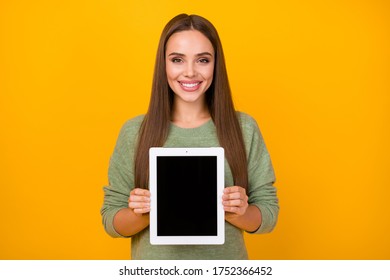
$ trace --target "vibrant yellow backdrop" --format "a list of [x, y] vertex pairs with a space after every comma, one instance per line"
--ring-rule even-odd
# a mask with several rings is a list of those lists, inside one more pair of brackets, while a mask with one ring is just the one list
[[2, 1], [0, 7], [0, 259], [127, 259], [130, 255], [130, 240], [110, 238], [103, 229], [99, 212], [103, 197], [102, 187], [106, 184], [108, 163], [120, 128], [127, 119], [145, 112], [148, 104], [155, 53], [162, 28], [169, 19], [181, 12], [200, 14], [212, 21], [218, 29], [224, 46], [230, 80], [237, 108], [254, 116], [260, 125], [275, 167], [281, 208], [279, 222], [273, 234], [246, 236], [251, 259], [390, 259], [390, 144], [389, 114], [390, 84], [390, 3], [384, 0], [276, 1], [136, 1], [126, 0]]

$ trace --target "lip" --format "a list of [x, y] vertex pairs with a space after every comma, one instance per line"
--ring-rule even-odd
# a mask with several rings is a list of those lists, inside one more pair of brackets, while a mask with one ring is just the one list
[[184, 91], [191, 92], [195, 91], [199, 89], [201, 84], [202, 84], [202, 81], [197, 80], [185, 81], [181, 80], [183, 81], [179, 81], [177, 82], [181, 85], [180, 86]]

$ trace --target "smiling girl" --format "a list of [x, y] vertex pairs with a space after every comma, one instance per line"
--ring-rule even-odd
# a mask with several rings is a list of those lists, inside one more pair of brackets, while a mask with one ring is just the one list
[[[272, 231], [277, 221], [279, 206], [274, 185], [275, 177], [270, 158], [255, 120], [247, 114], [235, 111], [230, 91], [222, 47], [217, 31], [209, 21], [199, 16], [182, 14], [172, 19], [165, 27], [161, 36], [157, 53], [151, 97], [147, 114], [129, 120], [122, 128], [109, 166], [109, 186], [104, 188], [105, 198], [101, 212], [105, 229], [112, 237], [132, 237], [132, 259], [248, 259], [243, 235], [243, 231], [251, 233], [266, 233]], [[220, 147], [225, 148], [225, 188], [222, 202], [225, 210], [225, 245], [151, 245], [149, 241], [149, 229], [150, 193], [148, 189], [148, 152], [150, 147]], [[193, 190], [193, 195], [199, 197], [199, 207], [202, 207], [202, 186]]]

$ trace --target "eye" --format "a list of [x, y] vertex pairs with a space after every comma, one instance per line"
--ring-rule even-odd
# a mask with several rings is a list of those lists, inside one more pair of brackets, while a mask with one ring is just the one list
[[210, 62], [211, 61], [207, 58], [201, 58], [197, 61], [204, 64], [205, 64]]
[[182, 58], [175, 57], [170, 60], [174, 63], [179, 63], [183, 61]]

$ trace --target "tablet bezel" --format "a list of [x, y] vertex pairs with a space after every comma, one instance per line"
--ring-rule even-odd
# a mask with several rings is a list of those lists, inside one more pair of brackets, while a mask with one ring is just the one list
[[[223, 244], [225, 240], [225, 220], [222, 202], [222, 198], [224, 186], [224, 149], [220, 147], [202, 148], [153, 148], [155, 147], [149, 149], [149, 188], [151, 195], [150, 227], [150, 243], [154, 245], [184, 245], [219, 244]], [[217, 236], [158, 236], [157, 231], [157, 156], [181, 156], [185, 157], [198, 156], [216, 156], [217, 160], [217, 201], [215, 202], [217, 205]]]

